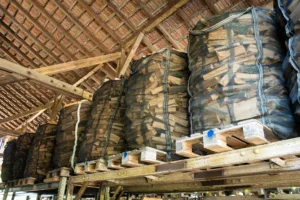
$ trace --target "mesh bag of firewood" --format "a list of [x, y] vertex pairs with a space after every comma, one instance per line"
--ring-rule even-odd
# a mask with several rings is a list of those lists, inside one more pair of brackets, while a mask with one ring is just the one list
[[187, 86], [188, 73], [186, 53], [183, 53], [168, 49], [165, 49], [157, 53], [142, 58], [131, 63], [131, 75], [128, 81], [126, 93], [126, 129], [125, 136], [129, 149], [135, 149], [146, 146], [170, 152], [175, 148], [174, 143], [175, 139], [189, 135], [189, 128], [187, 106], [188, 99]]
[[297, 121], [300, 121], [300, 105], [299, 107], [300, 101], [300, 49], [300, 35], [296, 35], [296, 36], [290, 38], [288, 42], [288, 52], [286, 58], [283, 63], [283, 71], [284, 71], [283, 75], [284, 77], [287, 81], [287, 85], [289, 90], [289, 94], [292, 104], [293, 111]]
[[[71, 167], [71, 161], [73, 152], [74, 150], [74, 163], [78, 163], [77, 162], [79, 150], [80, 145], [83, 140], [84, 132], [90, 109], [90, 102], [85, 101], [80, 104], [73, 105], [62, 109], [60, 112], [57, 135], [56, 136], [56, 144], [54, 149], [53, 160], [54, 169], [64, 167]], [[78, 121], [77, 134], [75, 138], [76, 129], [76, 125]], [[78, 119], [78, 110], [80, 114]], [[79, 117], [80, 119], [78, 123]]]
[[32, 145], [29, 151], [29, 154], [26, 163], [25, 171], [24, 172], [24, 176], [25, 178], [30, 177], [36, 178], [36, 182], [40, 182], [46, 177], [47, 173], [51, 168], [51, 161], [54, 147], [55, 143], [56, 133], [57, 129], [57, 125], [48, 124], [44, 124], [39, 126], [35, 135], [35, 137]]
[[300, 32], [300, 24], [299, 20], [300, 18], [300, 1], [296, 0], [275, 0], [274, 3], [276, 12], [277, 20], [280, 26], [280, 30], [281, 36], [285, 37], [286, 36], [290, 37], [294, 35], [295, 34], [299, 34]]
[[12, 180], [13, 180], [13, 167], [15, 159], [16, 145], [16, 140], [14, 139], [10, 141], [6, 143], [6, 144], [3, 155], [3, 160], [1, 172], [1, 176], [2, 182], [6, 182]]
[[18, 137], [16, 145], [15, 158], [14, 164], [13, 167], [13, 179], [20, 179], [24, 178], [24, 170], [26, 165], [26, 161], [29, 153], [30, 148], [31, 148], [34, 137], [34, 134], [32, 133], [26, 133]]
[[294, 129], [295, 123], [291, 110], [287, 91], [282, 73], [282, 50], [277, 38], [274, 15], [273, 11], [262, 8], [250, 8], [244, 11], [229, 13], [210, 19], [204, 23], [200, 22], [190, 33], [188, 54], [190, 63], [189, 67], [192, 72], [189, 81], [189, 92], [191, 96], [190, 103], [190, 116], [193, 132], [201, 132], [215, 128], [220, 128], [225, 125], [232, 124], [245, 120], [251, 119], [255, 119], [259, 120], [274, 131], [281, 138], [289, 138], [295, 135]]
[[79, 153], [79, 162], [94, 160], [100, 158], [106, 158], [111, 155], [117, 154], [123, 152], [125, 147], [124, 144], [124, 119], [125, 111], [124, 94], [124, 90], [125, 80], [119, 80], [113, 81], [111, 80], [106, 82], [97, 90], [93, 96], [91, 111], [88, 117], [87, 125], [85, 130], [84, 139], [81, 145]]

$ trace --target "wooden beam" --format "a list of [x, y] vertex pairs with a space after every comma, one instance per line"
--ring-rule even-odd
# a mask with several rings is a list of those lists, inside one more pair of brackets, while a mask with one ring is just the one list
[[105, 63], [119, 59], [121, 57], [121, 53], [119, 52], [115, 52], [117, 53], [112, 53], [110, 54], [93, 57], [90, 58], [73, 61], [70, 61], [70, 62], [53, 65], [48, 66], [35, 69], [37, 72], [48, 75], [52, 75], [58, 73], [74, 70], [82, 68], [89, 67], [96, 65]]
[[150, 31], [163, 21], [169, 17], [173, 14], [180, 8], [190, 1], [191, 0], [172, 0], [162, 11], [150, 20], [149, 21], [148, 23], [140, 28], [129, 38], [124, 42], [124, 48], [126, 49], [130, 47], [134, 42], [134, 38], [141, 32], [146, 33]]
[[1, 69], [8, 72], [15, 73], [33, 80], [34, 81], [39, 83], [50, 88], [74, 97], [77, 98], [82, 98], [90, 100], [92, 99], [92, 94], [80, 88], [76, 87], [73, 86], [69, 84], [56, 79], [43, 74], [41, 74], [31, 69], [26, 68], [22, 66], [8, 61], [3, 59], [0, 59], [0, 69]]
[[81, 198], [89, 184], [88, 182], [85, 182], [81, 187], [78, 192], [75, 198], [74, 199], [74, 200], [78, 200], [81, 199]]
[[25, 111], [16, 115], [0, 120], [0, 124], [6, 123], [13, 120], [27, 116], [31, 114], [33, 114], [42, 110], [44, 110], [51, 107], [54, 103], [54, 101], [51, 101], [47, 103], [47, 104], [39, 106], [27, 111]]
[[[232, 165], [255, 162], [259, 161], [266, 160], [277, 157], [282, 157], [290, 155], [300, 155], [300, 138], [296, 138], [294, 139], [285, 140], [262, 145], [240, 149], [222, 153], [213, 154], [205, 156], [201, 156], [193, 159], [191, 159], [176, 161], [167, 164], [149, 165], [145, 165], [141, 167], [130, 168], [122, 169], [115, 171], [104, 172], [91, 174], [82, 175], [76, 176], [72, 178], [73, 183], [79, 183], [85, 181], [93, 182], [94, 181], [104, 181], [114, 179], [121, 179], [137, 177], [143, 177], [151, 175], [167, 174], [172, 172], [189, 171], [207, 169], [214, 167], [224, 167]], [[119, 176], [120, 173], [123, 176]]]
[[122, 77], [120, 76], [124, 75], [128, 68], [132, 59], [135, 54], [137, 49], [141, 42], [144, 36], [144, 34], [142, 33], [140, 33], [137, 38], [128, 55], [123, 66], [122, 66], [118, 75], [118, 77]]
[[84, 0], [77, 0], [78, 4], [79, 5], [90, 15], [91, 15], [96, 22], [115, 40], [118, 41], [119, 44], [123, 43], [122, 42], [119, 36], [101, 19], [102, 18], [98, 16]]

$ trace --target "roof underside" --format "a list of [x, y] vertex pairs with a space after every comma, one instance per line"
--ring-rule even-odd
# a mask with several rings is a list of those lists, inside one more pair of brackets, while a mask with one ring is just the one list
[[[145, 35], [134, 58], [135, 59], [164, 48], [172, 47], [177, 49], [186, 50], [188, 31], [200, 20], [226, 11], [243, 9], [252, 6], [266, 5], [271, 0], [191, 0], [155, 27], [148, 30], [144, 30], [153, 20], [167, 11], [171, 7], [180, 1], [172, 0], [113, 0], [109, 1], [103, 0], [34, 0], [0, 0], [0, 57], [32, 69], [51, 65], [120, 51], [121, 47], [128, 52], [136, 36], [142, 31]], [[1, 84], [6, 74], [5, 72], [0, 72], [0, 120], [15, 115], [47, 103], [58, 94], [33, 82], [25, 80], [8, 84]], [[14, 130], [20, 128], [21, 124], [27, 121], [27, 130], [34, 132], [38, 124], [47, 122], [49, 118], [49, 112], [40, 112], [0, 124], [0, 130]], [[99, 69], [79, 85], [79, 87], [93, 93], [106, 77], [105, 70]], [[68, 83], [73, 84], [95, 67], [91, 67], [53, 75], [54, 77]], [[116, 68], [117, 64], [113, 61], [105, 65]], [[72, 98], [66, 98], [65, 103], [72, 102]]]

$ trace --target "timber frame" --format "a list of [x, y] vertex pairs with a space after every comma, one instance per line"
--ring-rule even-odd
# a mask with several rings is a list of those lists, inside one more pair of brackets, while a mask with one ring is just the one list
[[[217, 0], [212, 1], [188, 0], [153, 1], [130, 0], [122, 1], [107, 0], [101, 1], [97, 0], [89, 1], [85, 0], [67, 1], [51, 0], [47, 1], [13, 0], [2, 0], [0, 6], [0, 58], [7, 60], [53, 78], [61, 81], [70, 88], [80, 88], [76, 91], [85, 91], [92, 94], [103, 81], [128, 75], [130, 61], [160, 50], [164, 48], [174, 48], [185, 51], [187, 46], [188, 30], [196, 25], [198, 21], [204, 18], [227, 11], [246, 8], [250, 6], [258, 6], [267, 4], [272, 0], [263, 0], [257, 1], [249, 0], [235, 1], [229, 0], [225, 2]], [[13, 73], [8, 73], [2, 70], [0, 74], [0, 128], [9, 132], [19, 129], [34, 132], [38, 124], [49, 122], [53, 117], [47, 111], [53, 106], [48, 106], [60, 95], [62, 90], [54, 87], [47, 88], [39, 82], [33, 81]], [[71, 104], [75, 102], [74, 95], [66, 92], [61, 104]], [[89, 64], [78, 64], [85, 59]]]
[[[73, 176], [68, 179], [61, 179], [60, 182], [52, 183], [53, 187], [57, 189], [60, 184], [59, 200], [63, 199], [64, 190], [66, 192], [67, 200], [73, 199], [73, 192], [75, 187], [79, 187], [76, 193], [75, 199], [79, 199], [84, 193], [87, 188], [100, 188], [101, 195], [105, 196], [108, 187], [114, 190], [115, 197], [125, 193], [154, 193], [187, 192], [226, 191], [230, 191], [244, 189], [253, 189], [287, 187], [295, 187], [300, 186], [300, 138], [295, 138], [256, 146], [219, 153], [174, 161], [162, 164], [145, 165], [137, 167], [127, 168], [96, 173]], [[6, 188], [6, 192], [25, 191], [34, 191], [45, 190], [45, 183], [21, 188]]]

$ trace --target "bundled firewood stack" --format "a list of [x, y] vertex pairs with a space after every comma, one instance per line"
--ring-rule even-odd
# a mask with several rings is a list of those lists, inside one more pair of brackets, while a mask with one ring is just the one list
[[300, 15], [299, 16], [300, 8], [300, 0], [275, 0], [274, 2], [277, 19], [277, 23], [279, 23], [280, 27], [279, 31], [280, 31], [281, 36], [286, 39], [287, 38], [300, 33], [300, 21], [299, 23]]
[[[76, 148], [74, 156], [74, 163], [77, 163], [79, 148], [83, 140], [86, 123], [88, 118], [88, 114], [90, 110], [90, 102], [84, 100], [81, 104], [79, 109], [79, 104], [74, 105], [64, 108], [60, 112], [58, 126], [58, 130], [56, 136], [56, 143], [54, 151], [53, 160], [53, 168], [71, 167], [71, 158], [73, 153], [73, 149], [76, 142]], [[77, 111], [78, 113], [78, 107], [80, 114], [80, 120], [78, 124], [77, 133], [77, 141], [75, 141], [76, 126], [78, 119]]]
[[201, 132], [215, 128], [220, 128], [229, 124], [234, 124], [241, 121], [251, 119], [257, 119], [269, 127], [281, 138], [289, 138], [295, 135], [294, 128], [295, 124], [291, 109], [287, 91], [285, 87], [285, 82], [282, 76], [282, 58], [284, 53], [281, 46], [276, 33], [275, 18], [273, 11], [260, 8], [250, 8], [243, 12], [228, 13], [211, 19], [205, 23], [201, 22], [190, 32], [189, 41], [189, 56], [191, 75], [189, 82], [189, 89], [192, 97], [190, 103], [190, 114], [193, 132]]
[[20, 179], [24, 178], [24, 171], [30, 148], [31, 148], [34, 137], [34, 134], [32, 133], [26, 133], [18, 137], [16, 145], [15, 158], [14, 164], [13, 167], [13, 179]]
[[16, 143], [16, 139], [9, 140], [6, 144], [3, 155], [3, 161], [2, 165], [1, 176], [2, 182], [7, 182], [11, 180], [13, 180], [13, 167], [15, 159]]
[[51, 163], [52, 155], [55, 143], [56, 133], [57, 129], [57, 125], [48, 124], [44, 124], [39, 126], [35, 135], [35, 137], [32, 145], [29, 151], [29, 155], [28, 156], [24, 173], [24, 178], [31, 177], [36, 178], [36, 182], [40, 182], [44, 179], [51, 167]]
[[189, 135], [188, 108], [187, 109], [188, 102], [187, 83], [188, 77], [187, 62], [187, 58], [185, 53], [178, 52], [174, 50], [165, 49], [163, 51], [153, 54], [131, 63], [131, 70], [132, 72], [127, 85], [126, 96], [126, 130], [125, 134], [127, 143], [129, 149], [136, 149], [145, 146], [151, 147], [169, 152], [175, 148], [174, 141], [178, 138]]
[[276, 0], [275, 5], [278, 22], [280, 26], [280, 31], [281, 35], [284, 40], [287, 50], [286, 58], [283, 64], [284, 78], [286, 79], [289, 91], [289, 95], [293, 106], [293, 112], [297, 121], [300, 122], [300, 93], [299, 89], [300, 81], [300, 60], [298, 55], [300, 51], [299, 47], [300, 41], [299, 43], [300, 37], [299, 35], [300, 31], [300, 15], [298, 14], [300, 11], [300, 0]]
[[106, 82], [97, 90], [93, 96], [92, 106], [85, 131], [84, 140], [81, 145], [79, 153], [79, 162], [94, 160], [100, 158], [106, 158], [111, 155], [117, 154], [123, 152], [125, 147], [124, 144], [124, 117], [125, 113], [124, 92], [124, 87], [125, 81], [121, 80], [111, 81], [111, 80]]

